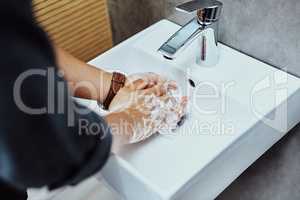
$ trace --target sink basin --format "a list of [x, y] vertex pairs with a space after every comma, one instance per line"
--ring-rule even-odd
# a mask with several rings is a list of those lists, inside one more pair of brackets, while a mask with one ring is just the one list
[[[190, 97], [187, 119], [185, 123], [174, 132], [159, 134], [142, 143], [124, 147], [120, 152], [114, 152], [101, 173], [109, 186], [122, 197], [132, 200], [189, 199], [214, 199], [247, 168], [300, 121], [300, 79], [243, 54], [224, 45], [220, 44], [221, 57], [218, 65], [213, 67], [203, 67], [196, 64], [195, 56], [198, 48], [197, 40], [189, 47], [175, 60], [165, 60], [157, 50], [168, 38], [181, 27], [167, 20], [162, 20], [91, 61], [93, 65], [112, 71], [121, 71], [128, 74], [140, 72], [155, 72], [177, 81], [182, 92]], [[196, 88], [190, 87], [188, 79], [193, 80]], [[88, 104], [87, 101], [80, 100], [82, 104]]]

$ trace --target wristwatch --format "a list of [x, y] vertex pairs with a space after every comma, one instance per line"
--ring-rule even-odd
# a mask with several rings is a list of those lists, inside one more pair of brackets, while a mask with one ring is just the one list
[[126, 80], [126, 76], [124, 74], [117, 72], [113, 72], [113, 74], [109, 91], [107, 96], [105, 100], [104, 99], [103, 108], [106, 110], [108, 110], [111, 103], [113, 99], [121, 88], [124, 87]]

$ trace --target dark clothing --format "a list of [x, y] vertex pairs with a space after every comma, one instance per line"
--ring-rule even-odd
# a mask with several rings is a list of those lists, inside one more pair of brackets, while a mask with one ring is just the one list
[[26, 192], [22, 190], [19, 190], [12, 186], [8, 184], [3, 182], [0, 179], [0, 191], [1, 199], [10, 200], [26, 200], [28, 197]]
[[[69, 95], [66, 83], [57, 73], [55, 55], [46, 35], [38, 26], [33, 18], [30, 0], [0, 0], [0, 65], [1, 69], [0, 78], [0, 187], [1, 197], [3, 191], [18, 194], [30, 187], [48, 186], [51, 190], [65, 185], [73, 185], [92, 175], [101, 169], [109, 156], [112, 139], [109, 128], [104, 120], [92, 112], [85, 114], [79, 114], [74, 111], [79, 107]], [[30, 69], [35, 69], [37, 74], [26, 77], [21, 86], [20, 100], [17, 91], [13, 89], [19, 85], [16, 81], [20, 75]], [[80, 129], [79, 120], [84, 120], [85, 124], [94, 122], [102, 127], [100, 131], [91, 133], [91, 129]], [[46, 107], [47, 113], [40, 109], [41, 114], [27, 112], [24, 106], [36, 109]], [[23, 108], [19, 101], [24, 103]]]

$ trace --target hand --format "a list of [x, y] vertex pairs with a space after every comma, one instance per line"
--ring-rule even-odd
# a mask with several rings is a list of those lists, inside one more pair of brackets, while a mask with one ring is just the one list
[[114, 100], [119, 103], [112, 102], [111, 109], [114, 111], [106, 117], [106, 120], [111, 127], [115, 140], [118, 143], [126, 144], [131, 143], [136, 143], [146, 139], [155, 133], [163, 129], [171, 129], [175, 128], [178, 122], [184, 114], [188, 98], [184, 97], [179, 100], [167, 94], [168, 91], [175, 88], [170, 83], [158, 84], [154, 87], [142, 90], [136, 90], [141, 84], [145, 84], [140, 80], [133, 83], [130, 87], [126, 86], [120, 90]]
[[135, 100], [140, 96], [153, 94], [157, 96], [162, 96], [166, 94], [168, 90], [173, 89], [177, 89], [177, 85], [176, 82], [172, 81], [166, 81], [165, 79], [158, 75], [153, 73], [146, 73], [144, 74], [137, 74], [129, 76], [126, 81], [125, 86], [119, 90], [119, 91], [110, 104], [109, 109], [110, 111], [114, 111], [119, 110], [122, 108], [128, 107], [128, 104]]
[[126, 81], [125, 86], [129, 86], [127, 87], [133, 86], [133, 84], [137, 81], [141, 81], [139, 82], [144, 84], [140, 84], [136, 89], [140, 90], [143, 89], [153, 87], [153, 86], [158, 84], [162, 84], [166, 82], [166, 79], [163, 77], [155, 73], [149, 72], [147, 73], [141, 73], [133, 74], [128, 76]]

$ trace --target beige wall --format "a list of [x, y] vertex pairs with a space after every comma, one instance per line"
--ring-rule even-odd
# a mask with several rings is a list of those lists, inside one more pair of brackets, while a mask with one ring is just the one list
[[112, 47], [112, 37], [107, 9], [107, 5], [106, 0], [33, 0], [34, 13], [39, 23], [46, 31], [54, 42], [61, 47], [80, 59], [86, 61], [90, 60], [108, 49]]

